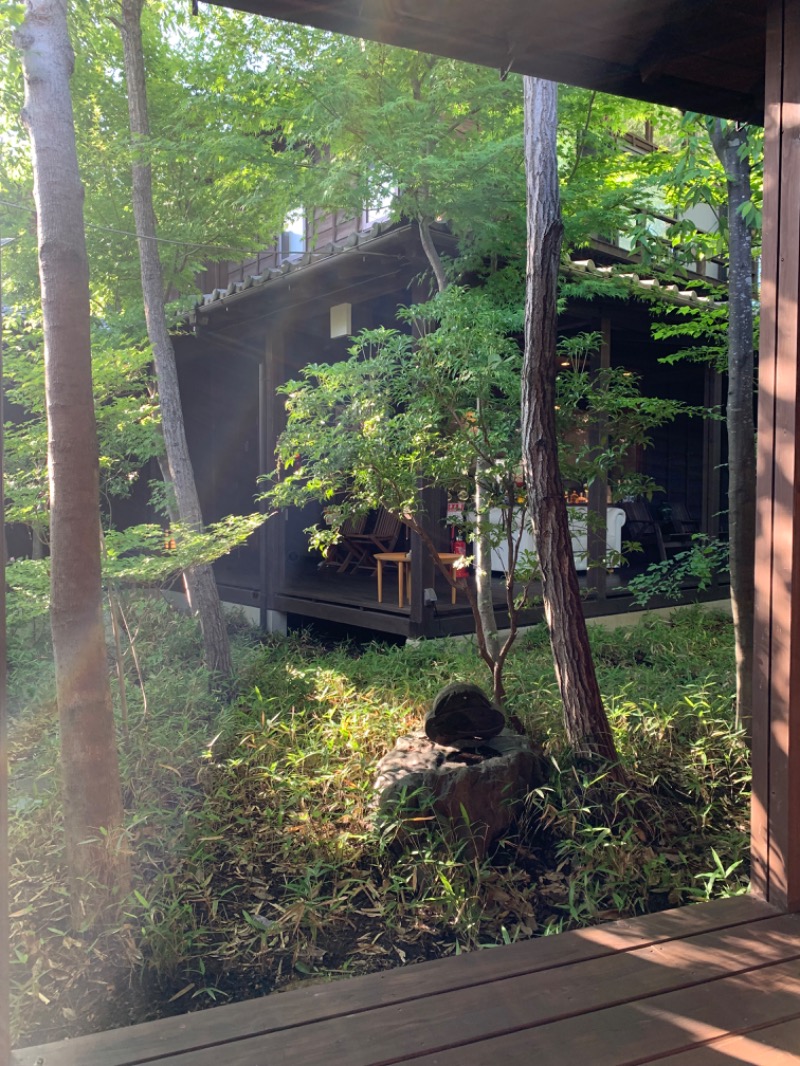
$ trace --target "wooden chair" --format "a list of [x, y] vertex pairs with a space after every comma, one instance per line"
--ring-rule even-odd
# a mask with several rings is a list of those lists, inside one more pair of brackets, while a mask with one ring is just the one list
[[402, 533], [403, 526], [399, 519], [382, 507], [376, 513], [374, 523], [363, 532], [348, 536], [347, 541], [357, 551], [361, 553], [353, 569], [358, 569], [362, 567], [375, 570], [377, 565], [372, 557], [376, 553], [389, 553], [394, 551]]
[[340, 530], [341, 542], [339, 546], [340, 554], [344, 553], [344, 558], [338, 561], [337, 572], [342, 573], [346, 571], [351, 564], [358, 565], [367, 553], [367, 549], [362, 545], [361, 540], [367, 525], [368, 514], [347, 518], [343, 523]]
[[626, 520], [624, 528], [626, 532], [626, 539], [641, 543], [643, 548], [648, 541], [652, 544], [661, 552], [658, 536], [659, 534], [658, 527], [645, 500], [625, 500], [618, 505], [625, 511]]
[[685, 504], [681, 502], [663, 501], [660, 510], [660, 520], [656, 522], [656, 533], [661, 559], [666, 561], [669, 552], [678, 552], [687, 550], [691, 546], [692, 536], [699, 531], [699, 523], [692, 517]]
[[670, 510], [670, 520], [676, 532], [685, 535], [690, 535], [699, 532], [699, 523], [690, 513], [686, 505], [681, 502], [667, 504]]

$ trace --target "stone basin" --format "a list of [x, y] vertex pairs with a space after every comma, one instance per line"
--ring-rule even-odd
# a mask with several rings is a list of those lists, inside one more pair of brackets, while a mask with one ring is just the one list
[[445, 833], [457, 842], [463, 842], [467, 856], [483, 858], [492, 843], [507, 832], [522, 811], [527, 793], [545, 781], [545, 761], [526, 738], [505, 727], [496, 737], [470, 745], [434, 743], [420, 730], [400, 738], [393, 749], [378, 762], [374, 789], [377, 795], [379, 812], [382, 816], [397, 819], [401, 833], [408, 833], [412, 826], [417, 830], [421, 819], [430, 818]]

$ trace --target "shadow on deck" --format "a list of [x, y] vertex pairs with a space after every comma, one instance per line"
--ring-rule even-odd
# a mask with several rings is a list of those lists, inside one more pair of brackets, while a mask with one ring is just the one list
[[255, 1000], [13, 1053], [12, 1066], [129, 1066], [146, 1063], [190, 1066], [383, 1066], [412, 1062], [422, 1066], [611, 1066], [665, 1061], [670, 1066], [724, 1066], [727, 1062], [780, 1066], [800, 1059], [800, 915], [782, 915], [763, 902], [741, 897], [699, 905], [381, 973], [312, 986]]

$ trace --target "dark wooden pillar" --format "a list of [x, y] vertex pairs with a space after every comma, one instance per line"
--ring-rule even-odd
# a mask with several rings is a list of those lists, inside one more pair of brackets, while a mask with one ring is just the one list
[[766, 76], [764, 210], [761, 340], [759, 376], [758, 458], [755, 630], [756, 656], [753, 731], [752, 881], [754, 893], [785, 910], [800, 910], [800, 469], [798, 412], [800, 399], [800, 352], [798, 306], [800, 299], [800, 4], [795, 0], [768, 0]]
[[[593, 590], [597, 599], [604, 599], [606, 595], [607, 573], [604, 562], [607, 551], [607, 514], [608, 480], [603, 476], [594, 479], [588, 487], [587, 580], [587, 588]], [[601, 344], [595, 366], [596, 372], [608, 369], [611, 364], [611, 321], [608, 313], [603, 313], [600, 324]], [[589, 429], [590, 446], [601, 453], [606, 445], [606, 425], [596, 420]]]
[[[286, 423], [286, 414], [283, 399], [276, 391], [288, 378], [285, 348], [285, 323], [279, 316], [269, 320], [263, 359], [259, 367], [259, 470], [261, 474], [269, 474], [275, 469], [275, 450], [278, 438]], [[275, 597], [284, 584], [286, 568], [286, 513], [278, 512], [267, 519], [261, 528], [260, 543], [260, 620], [262, 629], [272, 628]]]
[[[432, 605], [424, 606], [425, 588], [435, 588], [437, 567], [418, 534], [412, 534], [410, 540], [412, 556], [411, 565], [410, 636], [414, 638], [434, 636], [434, 610]], [[445, 512], [445, 494], [442, 489], [427, 488], [420, 491], [420, 518], [433, 542], [440, 551], [450, 550], [446, 541]]]

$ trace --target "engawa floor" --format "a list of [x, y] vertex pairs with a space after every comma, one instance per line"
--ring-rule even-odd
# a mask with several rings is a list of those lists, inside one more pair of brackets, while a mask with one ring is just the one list
[[758, 900], [739, 898], [695, 906], [372, 975], [316, 985], [274, 996], [13, 1053], [12, 1066], [130, 1066], [147, 1063], [181, 1066], [379, 1066], [402, 1063], [432, 1066], [597, 1066], [663, 1062], [671, 1066], [724, 1066], [730, 1064], [800, 1063], [800, 915], [783, 915]]

